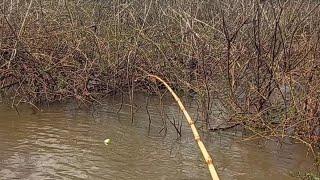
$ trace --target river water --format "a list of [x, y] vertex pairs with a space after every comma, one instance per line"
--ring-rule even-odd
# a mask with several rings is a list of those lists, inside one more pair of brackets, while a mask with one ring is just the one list
[[[93, 179], [157, 179], [161, 180], [170, 179], [210, 179], [209, 173], [191, 133], [176, 105], [173, 101], [167, 100], [164, 104], [164, 108], [169, 117], [182, 122], [182, 137], [178, 138], [176, 131], [169, 122], [165, 120], [158, 104], [157, 98], [151, 99], [148, 109], [152, 122], [149, 129], [149, 117], [145, 110], [145, 97], [135, 99], [134, 120], [132, 124], [130, 108], [127, 104], [123, 105], [120, 112], [116, 113], [120, 106], [122, 100], [112, 98], [104, 101], [102, 105], [91, 108], [78, 108], [76, 103], [51, 104], [50, 106], [41, 106], [42, 112], [36, 112], [29, 106], [20, 105], [17, 111], [4, 104], [0, 105], [0, 179]], [[213, 156], [214, 162], [221, 179], [294, 179], [290, 174], [291, 172], [304, 171], [312, 167], [312, 159], [307, 156], [306, 148], [302, 145], [280, 145], [271, 142], [257, 141], [242, 141], [241, 132], [223, 132], [219, 133], [201, 133], [208, 150]], [[107, 137], [111, 140], [109, 146], [102, 143]], [[167, 131], [161, 130], [165, 121], [167, 125]], [[190, 111], [194, 112], [193, 108], [189, 106]]]

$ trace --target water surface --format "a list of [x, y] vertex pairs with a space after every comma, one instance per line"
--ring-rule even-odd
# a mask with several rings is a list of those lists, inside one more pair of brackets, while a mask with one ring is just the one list
[[[115, 113], [120, 106], [120, 99], [107, 99], [104, 104], [93, 109], [79, 109], [76, 103], [55, 104], [41, 107], [44, 112], [36, 113], [28, 106], [19, 106], [19, 114], [13, 109], [6, 105], [0, 104], [0, 179], [132, 179], [157, 179], [161, 180], [182, 179], [210, 179], [209, 173], [200, 153], [184, 120], [175, 103], [171, 101], [165, 102], [165, 111], [169, 118], [183, 122], [182, 131], [182, 137], [178, 138], [176, 131], [165, 118], [156, 100], [151, 100], [148, 107], [152, 122], [149, 130], [149, 117], [146, 112], [145, 105], [145, 98], [137, 98], [133, 124], [129, 106], [125, 104], [119, 114]], [[202, 133], [205, 143], [213, 157], [218, 173], [222, 179], [295, 179], [290, 176], [290, 172], [303, 171], [312, 166], [312, 160], [308, 157], [304, 146], [298, 145], [279, 145], [275, 143], [260, 141], [241, 142], [240, 132], [225, 132], [221, 133]], [[107, 138], [111, 138], [111, 143], [107, 146], [102, 142]], [[167, 123], [167, 131], [161, 130], [164, 123]]]

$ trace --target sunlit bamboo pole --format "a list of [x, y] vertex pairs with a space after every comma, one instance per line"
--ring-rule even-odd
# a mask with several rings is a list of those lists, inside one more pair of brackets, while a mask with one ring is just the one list
[[165, 86], [170, 92], [178, 104], [180, 108], [183, 112], [192, 130], [195, 140], [197, 143], [208, 166], [211, 176], [213, 180], [219, 180], [218, 174], [217, 173], [214, 167], [212, 159], [209, 154], [205, 147], [205, 146], [200, 137], [193, 120], [192, 120], [190, 116], [186, 110], [180, 99], [168, 84], [158, 76], [147, 73], [148, 76], [155, 79], [159, 80], [161, 83], [165, 85]]

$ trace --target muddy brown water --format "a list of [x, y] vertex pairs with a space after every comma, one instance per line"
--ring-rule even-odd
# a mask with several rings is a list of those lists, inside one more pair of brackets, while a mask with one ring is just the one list
[[[92, 179], [157, 179], [162, 180], [181, 179], [210, 179], [210, 175], [199, 151], [193, 139], [192, 135], [175, 103], [171, 101], [165, 102], [165, 112], [177, 121], [183, 122], [181, 138], [177, 138], [177, 133], [168, 121], [166, 135], [161, 131], [164, 121], [157, 100], [151, 100], [148, 110], [150, 114], [152, 123], [149, 130], [149, 119], [145, 109], [145, 98], [137, 98], [133, 124], [131, 120], [129, 105], [124, 105], [119, 114], [115, 113], [118, 109], [121, 101], [117, 99], [111, 99], [105, 100], [103, 105], [88, 109], [79, 109], [75, 103], [53, 104], [49, 106], [41, 106], [42, 112], [37, 114], [28, 106], [19, 106], [19, 114], [7, 105], [0, 104], [0, 179]], [[213, 156], [214, 162], [221, 179], [294, 179], [290, 174], [291, 172], [304, 171], [312, 167], [312, 158], [307, 156], [306, 148], [302, 145], [279, 145], [273, 142], [255, 141], [241, 142], [241, 132], [231, 131], [233, 132], [209, 133], [201, 133], [208, 150]], [[108, 147], [102, 142], [107, 138], [112, 139]], [[189, 107], [191, 112], [196, 110]]]

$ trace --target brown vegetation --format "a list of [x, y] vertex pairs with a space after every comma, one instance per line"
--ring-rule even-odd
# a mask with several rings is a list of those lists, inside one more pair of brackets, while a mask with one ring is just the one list
[[60, 101], [65, 99], [74, 98], [84, 102], [93, 101], [101, 94], [117, 92], [128, 92], [133, 102], [133, 91], [145, 91], [150, 93], [161, 90], [160, 86], [145, 80], [139, 68], [165, 78], [175, 89], [185, 93], [192, 92], [197, 94], [204, 124], [210, 128], [214, 120], [212, 114], [213, 102], [217, 100], [223, 101], [231, 116], [230, 121], [244, 126], [254, 132], [257, 137], [290, 137], [304, 143], [310, 147], [318, 145], [320, 141], [320, 87], [320, 48], [319, 44], [320, 32], [320, 3], [312, 0], [216, 0], [212, 1], [198, 0], [172, 0], [168, 1], [150, 0], [134, 0], [130, 1], [120, 0], [103, 1], [95, 0], [84, 1], [62, 0], [57, 1], [43, 0], [30, 0], [26, 1], [4, 0], [1, 5], [0, 32], [0, 90], [11, 95], [14, 105], [23, 102]]

